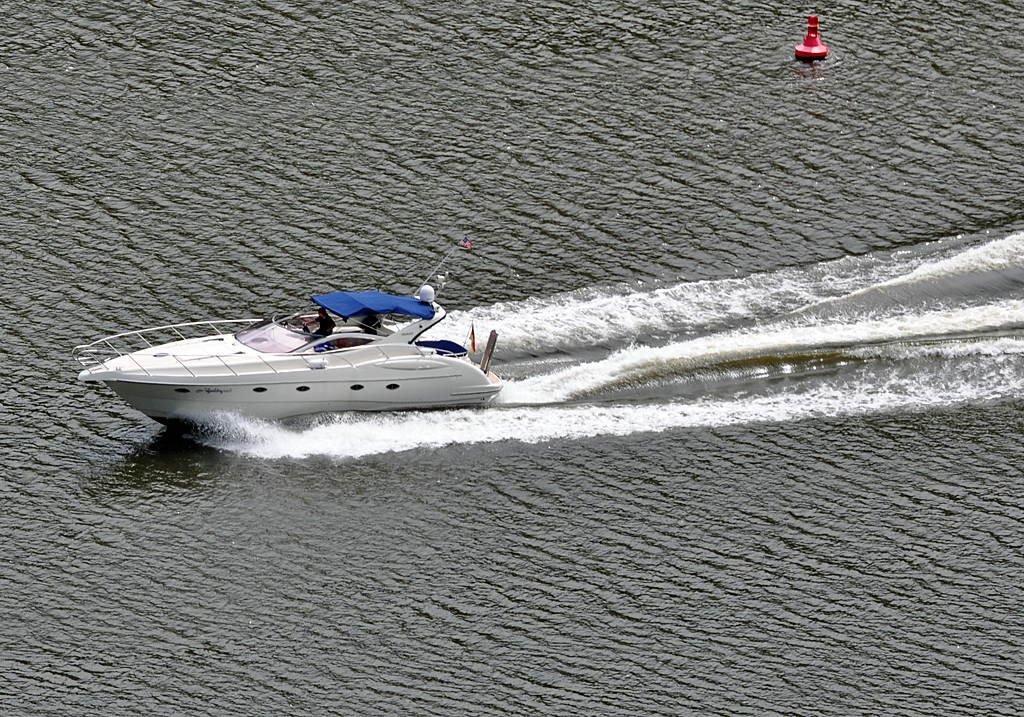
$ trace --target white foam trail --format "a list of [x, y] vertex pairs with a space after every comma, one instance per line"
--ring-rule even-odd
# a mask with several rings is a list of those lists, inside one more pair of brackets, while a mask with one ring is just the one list
[[540, 351], [578, 346], [587, 347], [659, 332], [675, 332], [749, 318], [769, 318], [836, 297], [906, 274], [924, 261], [920, 257], [901, 254], [892, 256], [847, 257], [808, 268], [792, 269], [734, 279], [687, 282], [650, 291], [639, 291], [626, 287], [582, 290], [541, 299], [505, 303], [464, 311], [452, 311], [448, 319], [431, 334], [456, 341], [464, 341], [474, 325], [479, 339], [492, 329], [499, 331], [501, 347], [513, 350]]
[[[1024, 301], [1006, 301], [989, 305], [896, 318], [827, 324], [780, 325], [724, 332], [660, 347], [630, 347], [598, 361], [507, 384], [501, 396], [506, 405], [484, 410], [333, 416], [305, 429], [236, 418], [224, 418], [210, 443], [224, 449], [266, 458], [324, 456], [348, 458], [461, 444], [492, 443], [514, 440], [528, 443], [756, 422], [779, 422], [939, 406], [1020, 395], [1024, 382], [1024, 341], [1010, 337], [943, 342], [944, 337], [977, 334], [1024, 325]], [[473, 322], [479, 333], [496, 327], [505, 346], [532, 351], [627, 340], [661, 329], [671, 332], [741, 318], [768, 319], [829, 298], [848, 296], [876, 287], [962, 273], [989, 271], [1024, 265], [1024, 233], [1019, 233], [930, 262], [918, 254], [849, 258], [802, 270], [789, 270], [731, 280], [685, 283], [649, 292], [595, 289], [451, 314], [446, 339], [463, 340]], [[854, 378], [801, 380], [777, 394], [638, 405], [550, 405], [559, 401], [729, 361], [837, 348], [863, 358], [934, 359], [938, 362], [907, 363], [907, 370], [875, 374], [870, 363]], [[924, 345], [907, 343], [915, 338], [942, 342]]]
[[982, 332], [1024, 324], [1024, 301], [1007, 301], [991, 305], [912, 316], [847, 324], [801, 326], [781, 329], [722, 333], [660, 347], [628, 348], [615, 353], [604, 360], [577, 365], [544, 375], [509, 383], [500, 395], [502, 402], [515, 404], [556, 402], [594, 394], [599, 391], [639, 384], [655, 378], [676, 375], [684, 371], [762, 355], [787, 355], [802, 351], [861, 346], [874, 343]]
[[929, 247], [929, 253], [902, 252], [845, 258], [816, 265], [731, 279], [686, 282], [643, 292], [630, 288], [591, 288], [523, 302], [506, 302], [467, 311], [452, 311], [448, 320], [432, 332], [438, 337], [462, 342], [475, 325], [478, 339], [493, 328], [499, 332], [501, 347], [512, 350], [542, 351], [579, 346], [588, 347], [655, 333], [672, 333], [746, 319], [767, 319], [819, 304], [859, 295], [880, 287], [912, 283], [939, 276], [1024, 266], [1024, 231], [993, 241], [935, 260], [933, 255], [950, 251], [940, 245]]
[[666, 403], [620, 406], [592, 405], [501, 408], [423, 413], [343, 415], [305, 430], [289, 429], [278, 424], [238, 419], [229, 427], [234, 437], [210, 441], [219, 448], [268, 459], [325, 456], [340, 459], [449, 446], [516, 441], [527, 443], [585, 439], [598, 436], [622, 436], [684, 428], [732, 425], [759, 422], [786, 422], [812, 418], [859, 415], [896, 410], [910, 410], [1018, 396], [1024, 386], [1024, 368], [1019, 359], [1007, 368], [982, 357], [967, 370], [924, 372], [901, 378], [895, 376], [882, 380], [872, 374], [853, 381], [831, 381], [773, 395], [701, 400], [691, 403]]
[[925, 263], [905, 275], [883, 282], [879, 286], [913, 283], [938, 277], [1000, 270], [1017, 267], [1024, 267], [1024, 231], [965, 250], [949, 258]]

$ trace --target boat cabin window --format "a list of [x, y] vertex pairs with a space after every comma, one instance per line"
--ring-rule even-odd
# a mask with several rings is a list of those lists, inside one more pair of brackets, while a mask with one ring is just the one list
[[318, 352], [357, 347], [374, 342], [377, 337], [369, 336], [364, 334], [358, 335], [346, 335], [336, 336], [332, 340], [321, 343], [315, 346], [314, 350]]
[[235, 338], [241, 343], [260, 352], [271, 353], [285, 353], [293, 351], [307, 344], [316, 337], [289, 329], [277, 323], [270, 321], [264, 321], [244, 329], [236, 334]]
[[331, 342], [335, 349], [348, 348], [364, 345], [374, 341], [374, 337], [364, 336], [344, 336]]

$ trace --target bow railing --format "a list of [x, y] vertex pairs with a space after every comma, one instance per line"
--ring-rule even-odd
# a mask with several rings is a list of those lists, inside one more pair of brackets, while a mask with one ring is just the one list
[[217, 335], [233, 334], [239, 328], [256, 323], [259, 319], [234, 319], [191, 322], [168, 325], [120, 333], [98, 339], [90, 343], [77, 346], [72, 350], [72, 357], [86, 368], [97, 366], [113, 358], [128, 355], [136, 351], [157, 346], [173, 341]]

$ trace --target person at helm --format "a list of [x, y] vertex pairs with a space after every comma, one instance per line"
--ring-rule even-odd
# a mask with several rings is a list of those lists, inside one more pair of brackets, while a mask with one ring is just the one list
[[312, 332], [316, 335], [325, 336], [332, 332], [336, 325], [335, 321], [330, 317], [325, 308], [320, 307], [318, 311], [318, 318], [307, 321], [302, 324], [304, 333], [310, 333], [309, 325], [317, 324], [316, 330]]

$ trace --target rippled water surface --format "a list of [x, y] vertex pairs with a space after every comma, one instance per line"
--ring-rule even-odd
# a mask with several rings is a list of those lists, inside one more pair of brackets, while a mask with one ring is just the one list
[[[0, 707], [4, 714], [432, 714], [994, 715], [1024, 711], [1022, 431], [1024, 416], [1024, 10], [1011, 4], [966, 2], [816, 7], [830, 58], [810, 66], [793, 60], [809, 11], [805, 6], [585, 3], [225, 3], [183, 1], [117, 4], [30, 3], [6, 11], [0, 111], [0, 258], [4, 267], [0, 511]], [[475, 247], [452, 258], [440, 299], [451, 311], [437, 338], [500, 333], [494, 369], [509, 383], [488, 410], [322, 416], [273, 424], [229, 416], [185, 434], [168, 433], [102, 388], [78, 383], [71, 347], [118, 331], [181, 321], [267, 315], [334, 288], [410, 293], [448, 248], [467, 235]]]

